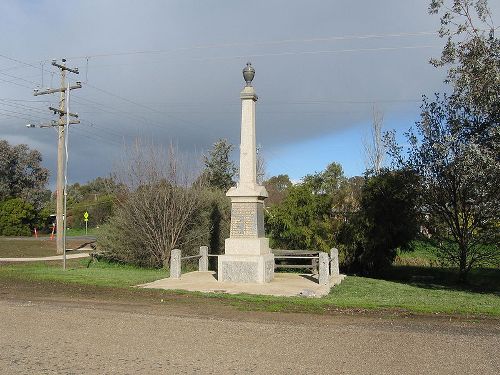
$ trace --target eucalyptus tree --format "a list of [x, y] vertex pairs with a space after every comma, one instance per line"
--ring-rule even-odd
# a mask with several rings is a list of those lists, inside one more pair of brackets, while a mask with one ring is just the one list
[[438, 67], [446, 67], [448, 71], [446, 82], [450, 84], [451, 95], [436, 94], [434, 101], [424, 97], [420, 121], [416, 123], [415, 129], [407, 133], [409, 144], [408, 153], [403, 157], [403, 148], [398, 146], [390, 133], [387, 137], [391, 153], [398, 167], [415, 171], [419, 178], [419, 191], [420, 205], [431, 240], [436, 244], [443, 258], [459, 268], [459, 281], [465, 281], [468, 273], [472, 267], [483, 264], [497, 263], [499, 259], [499, 227], [500, 145], [499, 115], [500, 103], [500, 45], [486, 0], [432, 0], [429, 9], [429, 13], [441, 15], [439, 35], [447, 40], [440, 58], [431, 60], [432, 64]]

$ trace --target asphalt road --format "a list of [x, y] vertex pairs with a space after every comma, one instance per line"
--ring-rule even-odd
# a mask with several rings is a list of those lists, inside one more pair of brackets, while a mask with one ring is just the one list
[[233, 308], [218, 310], [212, 306], [209, 311], [189, 303], [143, 305], [113, 301], [105, 302], [74, 300], [70, 298], [32, 301], [5, 297], [0, 299], [0, 373], [5, 374], [457, 374], [500, 374], [500, 329], [496, 321], [463, 322], [438, 319], [370, 316], [285, 314], [237, 311]]

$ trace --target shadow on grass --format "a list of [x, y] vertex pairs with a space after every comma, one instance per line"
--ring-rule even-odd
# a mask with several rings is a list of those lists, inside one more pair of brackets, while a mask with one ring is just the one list
[[467, 291], [477, 293], [483, 293], [494, 294], [500, 297], [500, 269], [490, 268], [477, 268], [473, 269], [469, 272], [467, 284], [458, 283], [458, 273], [457, 269], [451, 268], [425, 267], [417, 266], [393, 266], [387, 270], [381, 278], [383, 279], [415, 286], [422, 288], [438, 290], [436, 289]]

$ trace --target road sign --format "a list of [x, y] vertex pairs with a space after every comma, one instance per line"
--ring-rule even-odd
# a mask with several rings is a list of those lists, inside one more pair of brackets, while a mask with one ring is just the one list
[[85, 223], [85, 233], [87, 236], [88, 230], [88, 219], [89, 215], [87, 211], [85, 211], [83, 215]]

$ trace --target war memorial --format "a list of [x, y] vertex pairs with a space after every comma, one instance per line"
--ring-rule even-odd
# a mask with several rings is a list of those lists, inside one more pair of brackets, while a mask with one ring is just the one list
[[[268, 195], [265, 187], [257, 183], [256, 123], [256, 104], [258, 97], [252, 84], [256, 71], [249, 62], [243, 70], [245, 85], [240, 94], [241, 104], [241, 125], [239, 171], [239, 181], [235, 187], [231, 187], [226, 194], [231, 200], [231, 212], [230, 237], [225, 240], [225, 254], [209, 255], [209, 247], [201, 246], [199, 255], [182, 257], [181, 249], [172, 249], [170, 273], [170, 277], [143, 285], [148, 288], [175, 289], [208, 292], [243, 293], [291, 296], [296, 295], [314, 297], [319, 297], [328, 294], [331, 287], [341, 282], [344, 276], [339, 274], [337, 249], [332, 249], [330, 254], [311, 250], [280, 250], [280, 255], [275, 255], [269, 245], [269, 239], [265, 237], [264, 218], [264, 200]], [[276, 258], [288, 258], [312, 260], [317, 272], [313, 275], [293, 273], [275, 273]], [[199, 271], [182, 274], [182, 260], [199, 258]], [[217, 272], [208, 270], [208, 256], [217, 256]]]

